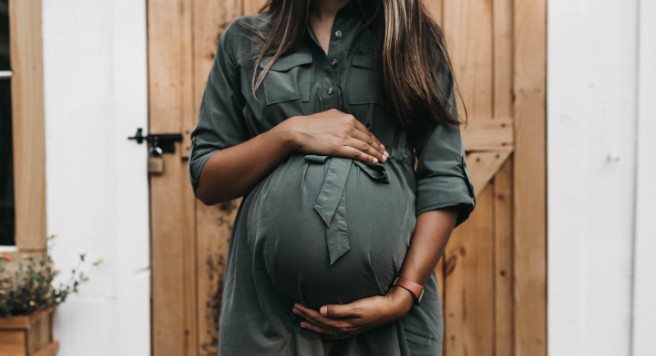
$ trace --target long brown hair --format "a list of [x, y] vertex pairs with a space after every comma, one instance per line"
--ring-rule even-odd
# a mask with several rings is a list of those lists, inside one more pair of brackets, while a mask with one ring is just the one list
[[[371, 24], [375, 27], [377, 38], [377, 49], [380, 59], [385, 96], [391, 104], [396, 117], [403, 125], [446, 123], [457, 125], [461, 122], [447, 95], [455, 95], [448, 86], [443, 88], [439, 83], [456, 84], [451, 63], [446, 47], [442, 30], [429, 16], [421, 0], [368, 0], [371, 10]], [[270, 15], [270, 28], [266, 36], [252, 27], [251, 31], [261, 42], [260, 53], [256, 56], [252, 79], [253, 95], [276, 60], [282, 55], [296, 48], [301, 42], [305, 34], [313, 0], [268, 0], [260, 11]], [[273, 57], [258, 74], [259, 66], [265, 56]]]

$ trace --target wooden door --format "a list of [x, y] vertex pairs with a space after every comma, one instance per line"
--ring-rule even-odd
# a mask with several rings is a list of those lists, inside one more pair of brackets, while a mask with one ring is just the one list
[[[444, 29], [456, 72], [457, 82], [469, 112], [469, 122], [463, 132], [478, 205], [470, 220], [456, 231], [437, 270], [442, 290], [445, 324], [445, 355], [513, 355], [546, 356], [545, 98], [546, 0], [526, 1], [498, 0], [425, 0], [425, 4]], [[150, 132], [182, 132], [184, 139], [174, 154], [165, 154], [165, 174], [150, 177], [151, 201], [153, 288], [153, 351], [155, 355], [212, 355], [216, 353], [218, 315], [220, 308], [223, 273], [231, 228], [239, 201], [208, 207], [194, 200], [187, 174], [190, 132], [194, 127], [206, 78], [214, 56], [217, 37], [232, 18], [257, 11], [264, 0], [148, 0], [148, 13]]]

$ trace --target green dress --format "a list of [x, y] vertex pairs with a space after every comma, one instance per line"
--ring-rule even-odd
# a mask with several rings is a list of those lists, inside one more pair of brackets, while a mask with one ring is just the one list
[[[387, 148], [391, 156], [384, 163], [369, 164], [351, 159], [295, 152], [285, 159], [244, 197], [238, 211], [231, 238], [227, 263], [220, 321], [219, 349], [221, 356], [265, 355], [312, 356], [325, 354], [321, 335], [299, 327], [299, 318], [292, 311], [293, 302], [299, 302], [316, 309], [325, 304], [346, 303], [369, 296], [385, 294], [400, 270], [419, 214], [428, 210], [458, 206], [457, 225], [467, 219], [476, 204], [465, 161], [459, 127], [440, 125], [421, 130], [405, 129], [394, 120], [384, 99], [380, 76], [372, 56], [373, 32], [365, 23], [369, 13], [366, 1], [353, 0], [337, 12], [327, 57], [309, 25], [302, 46], [276, 60], [254, 98], [251, 93], [252, 58], [246, 57], [257, 49], [245, 36], [244, 23], [267, 31], [267, 14], [244, 16], [233, 21], [219, 39], [219, 48], [209, 75], [201, 106], [198, 125], [192, 133], [192, 146], [189, 163], [190, 179], [195, 191], [203, 165], [213, 153], [267, 131], [288, 117], [311, 114], [333, 108], [352, 114], [372, 131]], [[413, 307], [403, 319], [344, 340], [332, 342], [331, 355], [357, 356], [440, 355], [442, 347], [443, 322], [436, 277], [434, 272], [426, 284], [422, 305]], [[453, 84], [449, 77], [441, 84], [453, 102]], [[413, 148], [420, 162], [415, 173]]]

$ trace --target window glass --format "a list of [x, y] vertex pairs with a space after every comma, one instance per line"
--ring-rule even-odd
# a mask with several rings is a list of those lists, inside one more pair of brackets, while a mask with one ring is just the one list
[[11, 70], [9, 40], [9, 21], [8, 0], [0, 0], [0, 245], [14, 245], [15, 218], [14, 209], [14, 187], [13, 180], [14, 176], [13, 167], [13, 151], [11, 105]]

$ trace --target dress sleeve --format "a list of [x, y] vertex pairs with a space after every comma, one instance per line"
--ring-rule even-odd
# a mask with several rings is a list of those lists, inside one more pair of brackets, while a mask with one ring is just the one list
[[[418, 160], [415, 174], [416, 182], [416, 199], [415, 212], [417, 216], [426, 211], [450, 207], [457, 207], [458, 213], [456, 227], [467, 219], [475, 207], [475, 198], [474, 191], [465, 159], [465, 153], [459, 126], [440, 123], [429, 128], [413, 129], [413, 144]], [[453, 79], [451, 75], [447, 74], [443, 84], [443, 92], [448, 95], [448, 100], [451, 110], [456, 110]]]
[[191, 146], [188, 166], [190, 180], [195, 194], [199, 182], [200, 174], [206, 162], [212, 155], [220, 150], [242, 142], [248, 139], [248, 132], [242, 112], [245, 100], [241, 92], [240, 69], [236, 59], [235, 43], [237, 39], [235, 37], [236, 25], [234, 22], [220, 35], [217, 52], [210, 70], [200, 106], [198, 122], [196, 127], [191, 134]]

